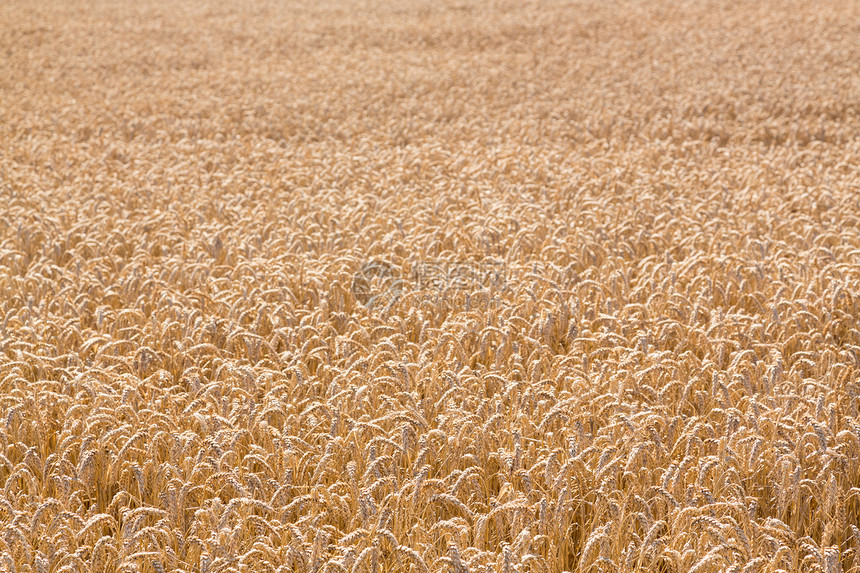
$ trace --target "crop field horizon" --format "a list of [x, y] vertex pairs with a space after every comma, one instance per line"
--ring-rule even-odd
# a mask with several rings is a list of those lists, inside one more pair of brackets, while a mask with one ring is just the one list
[[0, 4], [0, 571], [21, 573], [98, 572], [276, 573], [860, 572], [860, 3], [779, 1], [293, 0], [8, 0]]

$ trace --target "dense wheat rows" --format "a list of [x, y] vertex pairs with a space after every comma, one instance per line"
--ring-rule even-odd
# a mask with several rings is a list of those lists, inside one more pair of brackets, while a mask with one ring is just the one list
[[856, 2], [431, 1], [165, 0], [10, 0], [0, 10], [0, 570], [37, 573], [66, 571], [325, 572], [860, 571], [860, 5]]

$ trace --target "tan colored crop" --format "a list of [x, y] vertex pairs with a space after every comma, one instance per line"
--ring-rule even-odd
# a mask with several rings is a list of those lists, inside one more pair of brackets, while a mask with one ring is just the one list
[[860, 5], [856, 2], [557, 1], [154, 0], [6, 2], [0, 14], [0, 571], [245, 572], [769, 572], [787, 571], [860, 572]]

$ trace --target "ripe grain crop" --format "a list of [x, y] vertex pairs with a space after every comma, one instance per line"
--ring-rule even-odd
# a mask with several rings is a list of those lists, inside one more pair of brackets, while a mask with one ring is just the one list
[[0, 570], [14, 572], [343, 572], [860, 571], [860, 3], [846, 1], [710, 1], [226, 0], [6, 0], [0, 8]]

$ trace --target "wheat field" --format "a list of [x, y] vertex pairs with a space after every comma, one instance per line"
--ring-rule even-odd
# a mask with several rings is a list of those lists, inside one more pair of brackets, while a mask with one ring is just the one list
[[581, 572], [860, 572], [860, 3], [855, 1], [311, 0], [5, 0], [0, 12], [0, 572]]

